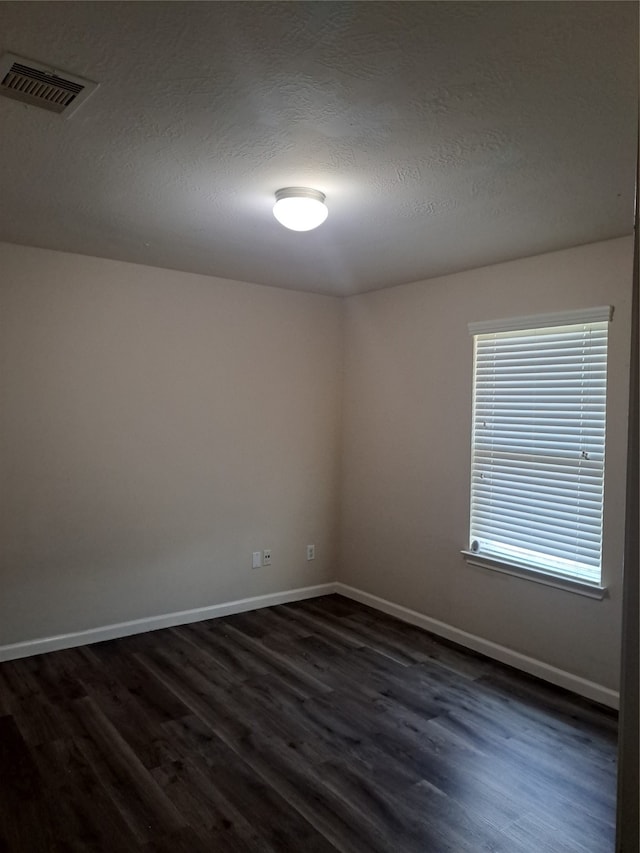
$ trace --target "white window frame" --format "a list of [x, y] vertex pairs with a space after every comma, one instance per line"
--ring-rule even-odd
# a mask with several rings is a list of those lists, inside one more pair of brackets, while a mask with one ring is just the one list
[[[474, 338], [474, 368], [471, 493], [469, 546], [462, 551], [466, 561], [472, 565], [495, 570], [561, 589], [600, 599], [606, 597], [606, 588], [602, 582], [602, 525], [604, 510], [604, 425], [606, 418], [606, 403], [602, 406], [603, 430], [596, 443], [601, 442], [601, 462], [599, 473], [600, 516], [587, 522], [594, 527], [588, 531], [595, 540], [592, 553], [582, 561], [591, 563], [589, 567], [549, 554], [553, 547], [541, 541], [527, 548], [519, 549], [514, 541], [527, 526], [527, 520], [518, 518], [520, 513], [504, 502], [504, 494], [495, 494], [479, 485], [479, 471], [488, 468], [504, 478], [503, 466], [509, 468], [511, 448], [506, 458], [499, 450], [495, 457], [490, 452], [488, 464], [486, 433], [476, 433], [476, 427], [486, 426], [486, 421], [479, 421], [477, 415], [485, 410], [493, 412], [492, 403], [486, 404], [486, 354], [494, 342], [497, 348], [496, 373], [490, 373], [490, 392], [500, 393], [494, 381], [511, 377], [499, 372], [511, 369], [499, 361], [500, 345], [508, 346], [514, 336], [505, 333], [522, 332], [516, 344], [526, 348], [525, 355], [535, 352], [539, 337], [540, 350], [551, 340], [550, 335], [569, 334], [571, 330], [558, 327], [584, 327], [599, 323], [602, 336], [602, 326], [612, 319], [613, 310], [610, 305], [591, 309], [513, 318], [469, 324], [469, 332]], [[552, 500], [544, 506], [547, 499], [543, 494], [539, 518], [533, 523], [542, 525], [542, 532], [538, 534], [528, 532], [530, 538], [553, 541], [554, 534], [562, 535], [563, 531], [557, 530]], [[521, 422], [518, 412], [515, 433], [514, 458], [522, 466], [526, 447], [530, 447], [531, 436], [525, 437], [521, 446], [518, 445]], [[529, 378], [526, 367], [524, 374], [518, 366], [519, 394], [526, 394], [535, 400], [535, 386]], [[535, 512], [534, 499], [525, 495], [523, 514]], [[512, 542], [501, 542], [499, 531], [505, 524], [512, 529], [501, 535]], [[506, 440], [503, 433], [498, 437], [501, 442], [512, 442], [511, 433]], [[482, 372], [478, 365], [478, 346], [481, 352]], [[566, 387], [579, 388], [585, 383], [585, 373], [581, 383]], [[598, 519], [600, 526], [600, 542], [596, 542]], [[579, 364], [577, 355], [571, 367], [575, 369]], [[546, 384], [547, 394], [556, 387]], [[581, 512], [579, 500], [575, 516]], [[540, 450], [536, 446], [532, 454], [538, 454]], [[599, 379], [599, 387], [601, 393], [603, 380]], [[574, 450], [568, 458], [575, 459]], [[548, 381], [541, 372], [542, 382]], [[554, 435], [553, 442], [562, 440]], [[606, 393], [606, 373], [603, 385]], [[535, 415], [530, 422], [535, 427]], [[533, 456], [537, 464], [540, 457]], [[592, 458], [600, 458], [597, 452]], [[523, 383], [528, 384], [523, 392]], [[589, 466], [596, 464], [591, 459]], [[505, 508], [500, 508], [501, 499]], [[598, 565], [594, 562], [599, 555]], [[604, 336], [607, 341], [607, 329]]]

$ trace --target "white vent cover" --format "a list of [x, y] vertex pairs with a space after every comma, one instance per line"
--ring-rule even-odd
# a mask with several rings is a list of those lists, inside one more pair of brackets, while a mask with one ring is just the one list
[[0, 94], [33, 106], [37, 106], [50, 111], [70, 115], [97, 88], [99, 84], [65, 72], [59, 71], [36, 62], [10, 54], [4, 54], [0, 59]]

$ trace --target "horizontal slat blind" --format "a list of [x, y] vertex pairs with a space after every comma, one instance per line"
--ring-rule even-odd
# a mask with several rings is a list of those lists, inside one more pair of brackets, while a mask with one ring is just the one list
[[576, 322], [547, 328], [501, 331], [475, 335], [475, 360], [470, 537], [473, 551], [592, 583], [600, 583], [604, 469], [608, 322]]

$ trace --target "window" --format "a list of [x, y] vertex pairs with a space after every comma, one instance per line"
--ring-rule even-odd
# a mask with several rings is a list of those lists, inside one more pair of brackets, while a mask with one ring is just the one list
[[471, 561], [571, 588], [602, 590], [601, 584], [608, 323], [612, 309], [608, 307], [584, 311], [469, 325], [474, 338], [474, 385], [472, 443], [470, 546], [465, 553]]

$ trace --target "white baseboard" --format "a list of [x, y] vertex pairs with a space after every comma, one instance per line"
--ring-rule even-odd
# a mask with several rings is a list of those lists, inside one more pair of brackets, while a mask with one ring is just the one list
[[35, 639], [24, 642], [0, 646], [0, 662], [58, 650], [76, 647], [106, 640], [110, 640], [164, 628], [177, 626], [305, 599], [330, 594], [336, 592], [334, 582], [263, 595], [190, 610], [176, 612], [94, 628], [82, 631]]
[[334, 585], [336, 593], [350, 598], [473, 650], [501, 662], [613, 709], [619, 709], [619, 696], [618, 692], [545, 663], [425, 615], [366, 592], [338, 582]]

